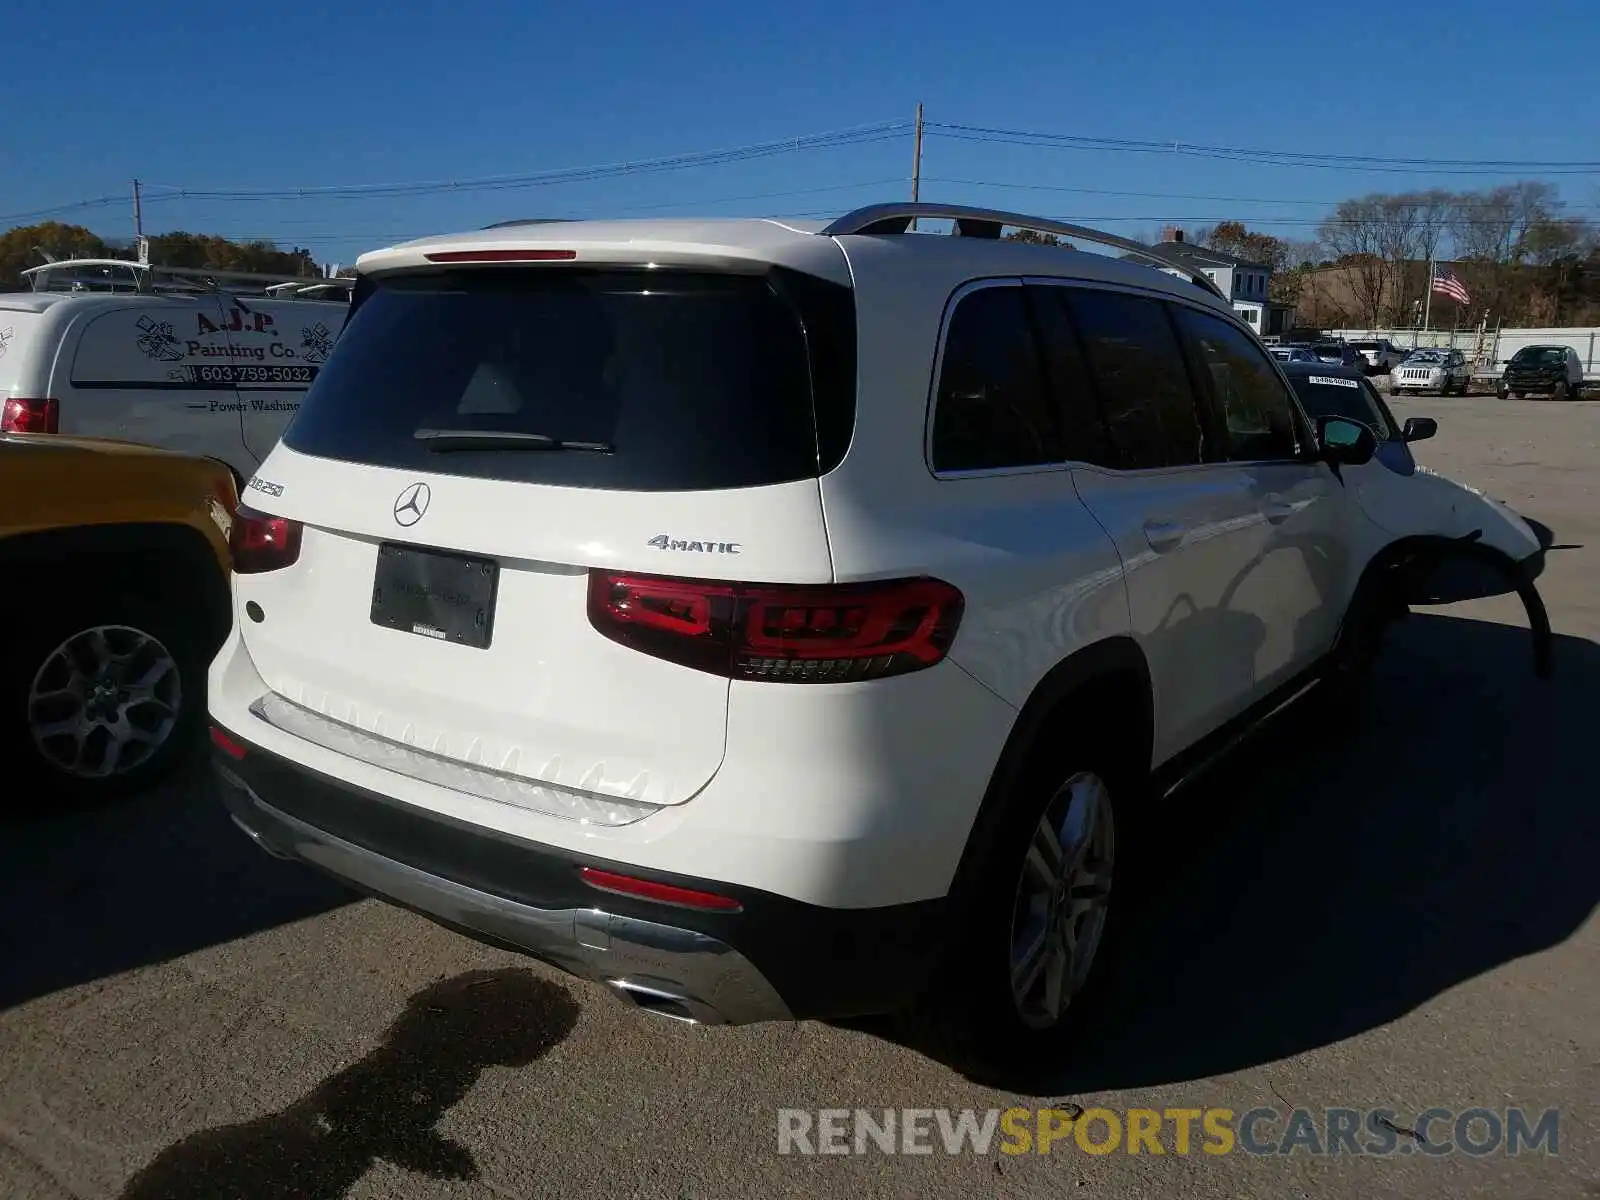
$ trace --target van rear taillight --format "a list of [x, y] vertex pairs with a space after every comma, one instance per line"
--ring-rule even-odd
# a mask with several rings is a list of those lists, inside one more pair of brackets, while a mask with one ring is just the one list
[[234, 572], [241, 574], [252, 574], [268, 572], [288, 567], [298, 560], [303, 532], [303, 523], [286, 518], [269, 516], [241, 505], [233, 515], [229, 539], [230, 556]]
[[843, 585], [782, 585], [729, 583], [593, 570], [589, 573], [588, 615], [597, 632], [623, 645], [692, 668], [741, 680], [804, 683], [835, 683], [881, 678], [933, 666], [945, 657], [956, 634], [965, 603], [959, 590], [937, 579], [921, 578]]
[[57, 433], [59, 429], [59, 401], [53, 398], [31, 398], [7, 397], [0, 408], [0, 433]]

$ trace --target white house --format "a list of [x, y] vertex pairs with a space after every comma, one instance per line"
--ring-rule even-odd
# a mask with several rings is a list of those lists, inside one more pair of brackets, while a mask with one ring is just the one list
[[1234, 310], [1259, 334], [1276, 334], [1293, 327], [1294, 307], [1269, 300], [1271, 267], [1267, 265], [1246, 260], [1224, 251], [1216, 250], [1185, 242], [1183, 230], [1169, 227], [1163, 233], [1164, 249], [1204, 273], [1232, 303]]

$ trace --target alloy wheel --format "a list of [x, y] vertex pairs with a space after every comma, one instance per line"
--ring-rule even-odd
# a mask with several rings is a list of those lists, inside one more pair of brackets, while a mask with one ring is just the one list
[[1050, 799], [1029, 844], [1016, 890], [1011, 929], [1011, 978], [1013, 998], [1020, 1019], [1033, 1029], [1055, 1026], [1085, 983], [1104, 934], [1115, 854], [1114, 814], [1104, 780], [1089, 771], [1071, 776]]
[[182, 682], [175, 658], [160, 640], [142, 630], [122, 625], [102, 625], [83, 630], [64, 640], [46, 657], [33, 678], [27, 701], [28, 727], [35, 747], [53, 767], [78, 779], [96, 780], [122, 775], [149, 761], [170, 739], [178, 723], [182, 702]]

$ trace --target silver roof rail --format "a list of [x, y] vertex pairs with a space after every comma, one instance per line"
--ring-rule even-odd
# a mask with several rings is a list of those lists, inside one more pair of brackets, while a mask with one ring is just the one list
[[1127, 254], [1182, 274], [1195, 284], [1224, 299], [1218, 286], [1198, 268], [1164, 253], [1162, 249], [1114, 234], [1051, 219], [993, 209], [925, 202], [895, 202], [862, 207], [837, 218], [820, 232], [825, 236], [904, 234], [917, 219], [951, 219], [956, 236], [998, 239], [1003, 228], [1013, 227], [1122, 249]]

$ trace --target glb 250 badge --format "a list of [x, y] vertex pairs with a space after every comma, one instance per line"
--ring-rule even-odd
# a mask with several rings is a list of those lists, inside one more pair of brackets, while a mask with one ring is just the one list
[[663, 533], [648, 539], [646, 545], [659, 550], [695, 553], [720, 554], [738, 554], [742, 552], [740, 543], [723, 541], [675, 538]]

